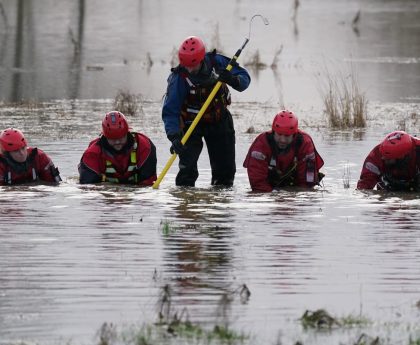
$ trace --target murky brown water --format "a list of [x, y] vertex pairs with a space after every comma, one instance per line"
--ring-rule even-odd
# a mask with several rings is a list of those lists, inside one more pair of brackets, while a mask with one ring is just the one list
[[[155, 321], [158, 297], [163, 286], [169, 284], [173, 290], [174, 309], [186, 307], [192, 320], [211, 324], [216, 322], [219, 300], [224, 293], [236, 291], [245, 283], [252, 293], [248, 303], [242, 304], [237, 294], [231, 304], [230, 321], [233, 327], [256, 335], [262, 343], [272, 343], [280, 331], [286, 344], [300, 339], [312, 344], [336, 344], [344, 339], [356, 339], [361, 330], [322, 334], [303, 332], [297, 320], [306, 309], [324, 308], [338, 316], [362, 314], [377, 322], [367, 330], [375, 334], [383, 334], [385, 322], [397, 322], [389, 331], [392, 339], [406, 339], [406, 327], [410, 324], [415, 335], [420, 314], [414, 305], [419, 298], [420, 275], [418, 263], [420, 259], [418, 236], [420, 221], [420, 195], [361, 193], [354, 190], [364, 155], [382, 136], [382, 130], [369, 130], [359, 133], [332, 132], [325, 129], [308, 128], [326, 162], [324, 188], [314, 191], [286, 191], [266, 195], [250, 193], [245, 169], [238, 167], [255, 135], [238, 133], [237, 141], [238, 171], [235, 186], [227, 191], [209, 187], [210, 172], [206, 154], [201, 159], [198, 186], [194, 189], [181, 189], [174, 186], [176, 166], [171, 169], [158, 190], [133, 188], [128, 186], [81, 186], [77, 184], [77, 163], [88, 142], [88, 133], [98, 133], [101, 111], [86, 124], [84, 114], [96, 107], [106, 109], [109, 103], [85, 102], [78, 104], [72, 116], [64, 118], [55, 110], [42, 110], [46, 123], [61, 123], [60, 127], [54, 125], [42, 134], [36, 129], [39, 116], [27, 117], [24, 112], [14, 112], [13, 121], [22, 122], [34, 138], [32, 142], [50, 154], [61, 169], [64, 182], [59, 186], [22, 186], [1, 188], [0, 278], [0, 343], [5, 344], [22, 339], [47, 343], [73, 339], [75, 343], [92, 341], [96, 331], [104, 321], [122, 324]], [[153, 125], [147, 130], [158, 148], [158, 168], [160, 172], [168, 157], [168, 143], [161, 130]], [[130, 119], [136, 129], [149, 117], [158, 116], [159, 104], [147, 103], [145, 107], [147, 117]], [[350, 189], [343, 188], [343, 176], [346, 164], [350, 169]], [[252, 112], [252, 105], [241, 104], [235, 109]], [[1, 119], [10, 116], [9, 110], [1, 110]], [[170, 232], [163, 231], [163, 225], [170, 223]], [[266, 120], [272, 116], [268, 110]]]
[[[353, 1], [324, 2], [301, 1], [296, 32], [290, 19], [292, 3], [238, 1], [208, 3], [203, 15], [203, 5], [185, 1], [189, 16], [176, 1], [78, 2], [25, 1], [24, 40], [23, 65], [15, 66], [16, 1], [4, 0], [9, 25], [0, 55], [1, 98], [9, 101], [21, 97], [46, 101], [41, 106], [16, 109], [3, 104], [0, 110], [0, 128], [15, 126], [25, 131], [31, 144], [44, 149], [60, 168], [64, 182], [59, 186], [0, 187], [0, 345], [22, 341], [44, 344], [71, 343], [76, 344], [97, 343], [96, 332], [104, 321], [122, 325], [156, 321], [157, 302], [162, 286], [171, 285], [174, 309], [187, 308], [191, 320], [213, 326], [219, 319], [218, 308], [222, 295], [233, 292], [228, 321], [234, 329], [252, 334], [258, 339], [248, 343], [275, 344], [279, 336], [283, 344], [353, 344], [363, 331], [393, 344], [408, 344], [408, 337], [420, 338], [420, 313], [415, 303], [420, 299], [420, 195], [411, 194], [362, 193], [354, 190], [364, 157], [389, 131], [400, 127], [414, 134], [420, 132], [420, 106], [418, 102], [420, 79], [419, 4], [415, 1], [374, 1], [364, 4]], [[252, 71], [253, 83], [248, 91], [234, 95], [236, 102], [232, 107], [237, 133], [237, 175], [233, 189], [211, 189], [209, 164], [205, 152], [200, 160], [200, 175], [196, 189], [175, 188], [176, 165], [170, 170], [158, 190], [133, 188], [128, 186], [81, 186], [77, 184], [77, 164], [90, 139], [99, 133], [102, 114], [110, 109], [115, 92], [122, 86], [145, 97], [141, 116], [129, 119], [134, 128], [148, 134], [157, 146], [159, 172], [169, 157], [169, 145], [161, 127], [159, 100], [164, 91], [171, 48], [194, 28], [209, 41], [214, 35], [214, 27], [219, 22], [219, 43], [228, 53], [235, 51], [247, 33], [249, 16], [260, 11], [272, 21], [268, 28], [256, 21], [249, 50], [240, 58], [246, 62], [257, 48], [268, 65], [281, 43], [284, 47], [277, 73], [271, 69]], [[265, 195], [251, 193], [242, 161], [255, 134], [244, 134], [252, 124], [257, 132], [266, 130], [280, 103], [292, 108], [301, 120], [302, 127], [311, 134], [326, 164], [324, 186], [316, 191], [286, 191]], [[358, 68], [362, 87], [366, 88], [370, 99], [368, 125], [365, 131], [333, 131], [326, 129], [314, 76], [325, 61], [343, 66], [350, 59]], [[335, 316], [363, 315], [375, 322], [364, 328], [322, 332], [304, 331], [297, 319], [307, 310], [324, 308]], [[85, 4], [82, 59], [75, 61], [68, 35], [69, 26], [77, 36], [79, 4]], [[251, 291], [250, 300], [243, 304], [235, 292], [245, 283]], [[358, 34], [351, 29], [350, 21], [359, 8], [363, 10]], [[346, 166], [350, 168], [350, 189], [342, 187]], [[150, 51], [155, 63], [147, 70], [145, 55]], [[87, 71], [88, 65], [105, 67], [102, 71]], [[218, 20], [223, 12], [232, 21]], [[170, 232], [162, 229], [169, 223]]]

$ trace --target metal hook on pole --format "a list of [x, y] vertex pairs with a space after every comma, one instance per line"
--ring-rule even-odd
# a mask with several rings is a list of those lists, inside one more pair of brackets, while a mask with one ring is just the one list
[[252, 23], [253, 19], [257, 17], [260, 17], [265, 25], [269, 25], [269, 22], [267, 18], [259, 14], [256, 14], [252, 16], [249, 23], [249, 30], [248, 37], [246, 37], [244, 42], [240, 50], [243, 50], [249, 41], [251, 37], [251, 33]]
[[259, 14], [255, 14], [255, 16], [254, 14], [250, 20], [249, 25], [249, 29], [248, 40], [250, 40], [251, 34], [251, 30], [252, 22], [255, 17], [261, 17], [262, 20], [265, 25], [269, 25], [269, 22], [267, 18]]

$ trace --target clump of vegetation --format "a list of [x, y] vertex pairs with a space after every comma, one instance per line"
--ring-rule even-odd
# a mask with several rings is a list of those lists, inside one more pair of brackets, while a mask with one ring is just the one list
[[[216, 324], [212, 330], [203, 329], [200, 325], [192, 323], [189, 319], [189, 315], [185, 307], [180, 314], [172, 310], [172, 291], [169, 285], [167, 284], [161, 288], [161, 294], [158, 303], [158, 320], [157, 325], [163, 327], [168, 334], [189, 339], [204, 340], [205, 338], [209, 344], [213, 339], [224, 343], [233, 344], [237, 342], [242, 342], [248, 337], [232, 330], [228, 327], [227, 323], [223, 326]], [[220, 303], [225, 307], [228, 302], [224, 302], [224, 294]]]
[[162, 234], [166, 236], [170, 234], [175, 232], [176, 230], [176, 228], [170, 221], [166, 220], [161, 220], [160, 225]]
[[111, 323], [110, 323], [104, 322], [96, 335], [100, 338], [99, 339], [98, 345], [109, 345], [115, 342], [117, 338], [117, 330], [115, 326]]
[[124, 90], [119, 90], [114, 100], [113, 106], [115, 110], [119, 111], [125, 115], [129, 115], [134, 116], [143, 111], [140, 105], [141, 97]]
[[241, 303], [244, 304], [248, 303], [249, 299], [250, 299], [251, 293], [249, 289], [246, 284], [243, 284], [239, 289], [239, 294]]
[[[197, 324], [190, 321], [185, 307], [180, 314], [173, 310], [172, 295], [172, 291], [170, 286], [167, 284], [162, 287], [157, 305], [158, 321], [153, 324], [144, 324], [139, 327], [133, 325], [119, 333], [116, 332], [116, 327], [111, 324], [104, 323], [96, 335], [99, 339], [98, 345], [109, 345], [122, 343], [128, 345], [181, 344], [229, 344], [233, 345], [242, 343], [250, 337], [237, 332], [224, 325], [215, 324], [212, 329], [206, 329]], [[245, 288], [243, 285], [241, 291]]]
[[420, 345], [420, 338], [416, 339], [412, 339], [411, 336], [409, 340], [409, 345]]
[[306, 310], [300, 320], [304, 328], [326, 329], [330, 329], [335, 326], [341, 326], [337, 319], [331, 316], [328, 312], [323, 309], [319, 309], [315, 311]]
[[361, 334], [357, 341], [354, 345], [380, 345], [381, 343], [379, 337], [376, 337], [374, 338], [363, 333], [364, 334]]
[[[124, 344], [146, 345], [163, 344], [230, 344], [230, 345], [241, 344], [248, 339], [248, 336], [234, 331], [221, 326], [216, 325], [213, 329], [209, 330], [204, 329], [200, 325], [194, 324], [188, 321], [180, 321], [182, 322], [172, 324], [170, 327], [166, 325], [144, 325], [139, 328], [133, 327], [122, 333], [121, 337]], [[103, 345], [111, 345], [109, 344], [100, 344]]]
[[333, 75], [327, 70], [325, 76], [325, 80], [321, 88], [321, 92], [324, 105], [324, 112], [326, 113], [330, 127], [339, 129], [354, 128], [362, 128], [366, 126], [367, 108], [367, 100], [364, 93], [360, 90], [355, 72], [351, 71], [350, 75], [345, 76], [341, 73], [335, 76]]
[[306, 310], [300, 320], [304, 328], [325, 329], [330, 329], [336, 327], [345, 327], [364, 326], [369, 324], [371, 322], [367, 318], [360, 316], [355, 316], [351, 315], [340, 318], [332, 317], [328, 312], [323, 309], [319, 309], [315, 311]]
[[254, 126], [250, 126], [245, 132], [245, 133], [250, 134], [252, 134], [256, 132]]
[[344, 165], [343, 179], [342, 177], [343, 185], [343, 187], [346, 189], [350, 188], [350, 170], [348, 162]]
[[365, 326], [371, 324], [371, 320], [368, 319], [368, 318], [361, 316], [348, 315], [339, 319], [339, 323], [344, 327], [354, 327]]

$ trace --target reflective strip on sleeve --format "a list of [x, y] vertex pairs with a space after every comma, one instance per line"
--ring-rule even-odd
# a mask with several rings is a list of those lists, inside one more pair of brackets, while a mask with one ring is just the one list
[[371, 162], [367, 162], [365, 165], [366, 169], [377, 175], [380, 175], [381, 174], [380, 170], [376, 165]]

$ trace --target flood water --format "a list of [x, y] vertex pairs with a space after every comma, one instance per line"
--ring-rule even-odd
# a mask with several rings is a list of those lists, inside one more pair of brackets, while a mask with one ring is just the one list
[[[420, 5], [418, 1], [300, 1], [296, 22], [292, 22], [293, 4], [288, 1], [216, 1], [203, 3], [190, 1], [21, 1], [3, 0], [0, 30], [0, 129], [12, 126], [23, 129], [31, 145], [45, 150], [59, 167], [64, 181], [58, 187], [45, 185], [0, 187], [0, 344], [98, 344], [98, 330], [104, 322], [111, 322], [119, 328], [156, 322], [161, 288], [170, 285], [173, 311], [187, 310], [191, 320], [209, 328], [223, 320], [233, 329], [250, 335], [249, 344], [354, 344], [363, 333], [380, 338], [384, 344], [409, 344], [409, 339], [420, 339], [420, 195], [355, 191], [355, 186], [365, 156], [387, 133], [397, 128], [420, 135]], [[169, 147], [160, 118], [160, 105], [174, 49], [182, 38], [193, 33], [219, 45], [228, 56], [238, 49], [248, 31], [248, 21], [255, 12], [266, 15], [271, 23], [266, 27], [255, 18], [250, 42], [239, 61], [248, 62], [257, 50], [267, 68], [258, 70], [249, 65], [252, 81], [250, 88], [241, 94], [233, 93], [232, 111], [237, 135], [237, 173], [234, 188], [222, 189], [210, 187], [210, 168], [205, 151], [200, 159], [197, 187], [184, 189], [175, 187], [176, 162], [157, 189], [102, 185], [82, 186], [77, 183], [77, 165], [88, 142], [99, 134], [102, 115], [111, 109], [117, 90], [124, 89], [142, 95], [141, 115], [127, 118], [134, 129], [147, 133], [157, 147], [159, 173], [169, 158]], [[251, 193], [242, 161], [256, 134], [245, 133], [251, 125], [257, 133], [268, 129], [272, 118], [282, 105], [296, 112], [302, 128], [310, 134], [325, 161], [323, 186], [313, 191], [286, 190], [267, 194]], [[357, 71], [361, 87], [369, 98], [367, 127], [363, 130], [333, 131], [326, 126], [316, 76], [326, 68], [346, 69], [350, 62]], [[299, 320], [305, 311], [323, 308], [336, 317], [363, 315], [373, 322], [366, 326], [320, 332], [303, 329]], [[239, 292], [244, 283], [251, 292], [249, 299], [242, 301]], [[283, 46], [276, 69], [269, 67], [277, 49]], [[356, 28], [351, 22], [359, 8], [362, 16]], [[220, 300], [226, 295], [230, 296], [221, 313]], [[9, 103], [23, 99], [27, 101], [19, 107]], [[344, 188], [344, 179], [350, 179], [350, 188]], [[71, 41], [80, 41], [79, 52]], [[148, 52], [154, 64], [147, 62]]]

